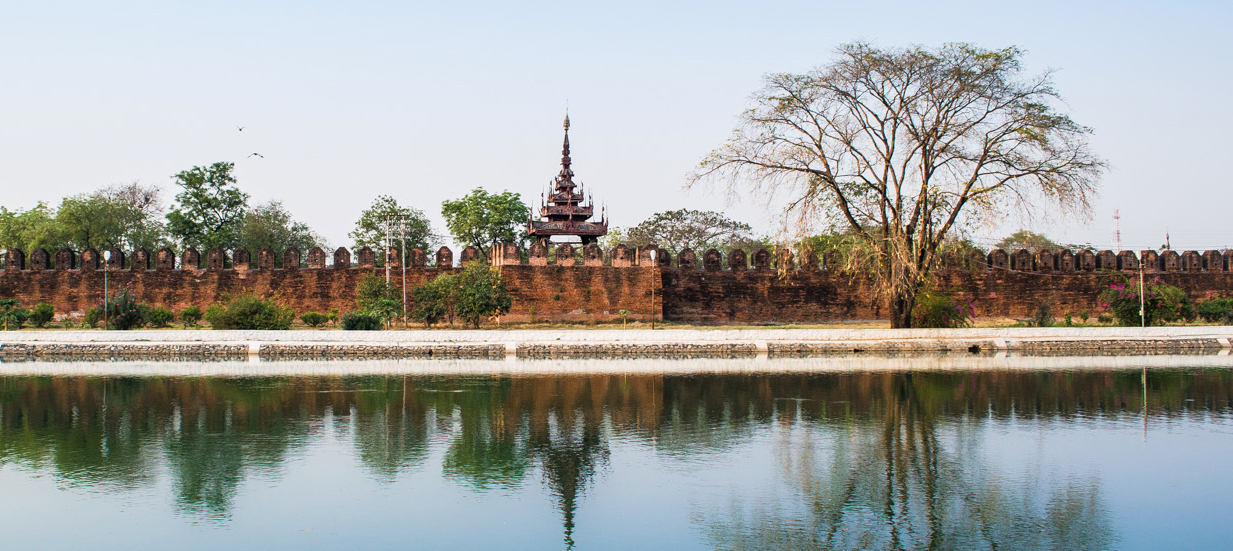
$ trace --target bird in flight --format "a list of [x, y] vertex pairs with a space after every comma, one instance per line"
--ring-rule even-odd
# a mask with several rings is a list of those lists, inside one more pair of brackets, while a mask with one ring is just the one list
[[250, 158], [255, 156], [260, 158], [264, 158], [264, 156], [258, 153], [255, 152], [251, 154], [246, 158]]
[[238, 131], [242, 131], [241, 132], [246, 128], [242, 126], [241, 126], [237, 126]]

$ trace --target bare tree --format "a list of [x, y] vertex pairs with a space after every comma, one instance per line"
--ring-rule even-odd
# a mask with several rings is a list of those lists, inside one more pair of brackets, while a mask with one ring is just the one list
[[162, 216], [161, 191], [156, 185], [143, 185], [137, 182], [128, 184], [119, 184], [100, 189], [94, 195], [108, 200], [127, 204], [149, 216]]
[[862, 42], [840, 47], [836, 62], [805, 74], [770, 74], [731, 140], [708, 156], [690, 179], [691, 187], [703, 181], [725, 180], [734, 194], [749, 191], [787, 204], [785, 222], [802, 233], [819, 226], [845, 229], [866, 243], [873, 254], [849, 261], [864, 266], [890, 301], [892, 327], [910, 327], [916, 293], [930, 275], [945, 237], [959, 226], [1003, 216], [1009, 209], [1057, 205], [1060, 213], [1086, 215], [1105, 163], [1090, 151], [1086, 139], [1091, 131], [1053, 108], [1060, 99], [1049, 72], [1024, 78], [1019, 48], [988, 50], [965, 44], [949, 44], [933, 50], [920, 47], [882, 50]]

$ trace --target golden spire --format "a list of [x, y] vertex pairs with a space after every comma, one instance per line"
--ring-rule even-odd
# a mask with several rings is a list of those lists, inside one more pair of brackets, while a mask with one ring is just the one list
[[564, 121], [563, 126], [566, 133], [569, 129], [570, 123], [568, 115], [568, 110], [567, 112]]

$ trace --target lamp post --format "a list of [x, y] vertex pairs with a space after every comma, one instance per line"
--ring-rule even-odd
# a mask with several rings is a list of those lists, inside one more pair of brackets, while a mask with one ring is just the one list
[[1146, 328], [1145, 307], [1145, 297], [1144, 274], [1143, 263], [1139, 261], [1140, 290], [1140, 299], [1141, 305], [1140, 309], [1141, 327]]
[[104, 330], [109, 330], [109, 314], [110, 306], [108, 298], [108, 275], [109, 261], [111, 257], [111, 251], [106, 249], [103, 253], [104, 263], [104, 321], [105, 323]]
[[657, 263], [657, 250], [653, 248], [649, 250], [649, 254], [651, 261], [651, 313], [651, 330], [655, 329], [656, 316], [655, 301], [655, 283]]

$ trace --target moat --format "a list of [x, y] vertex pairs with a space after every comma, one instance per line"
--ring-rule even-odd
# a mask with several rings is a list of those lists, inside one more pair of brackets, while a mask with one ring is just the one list
[[766, 360], [735, 364], [717, 360], [478, 361], [435, 364], [434, 372], [415, 372], [399, 362], [0, 363], [0, 547], [7, 549], [392, 549], [396, 548], [459, 549], [1116, 549], [1217, 548], [1227, 543], [1226, 515], [1233, 507], [1233, 480], [1226, 475], [1233, 450], [1233, 358], [1207, 355], [1142, 358], [1037, 358], [1018, 364], [964, 357], [960, 363], [864, 359], [867, 369], [821, 360]]

